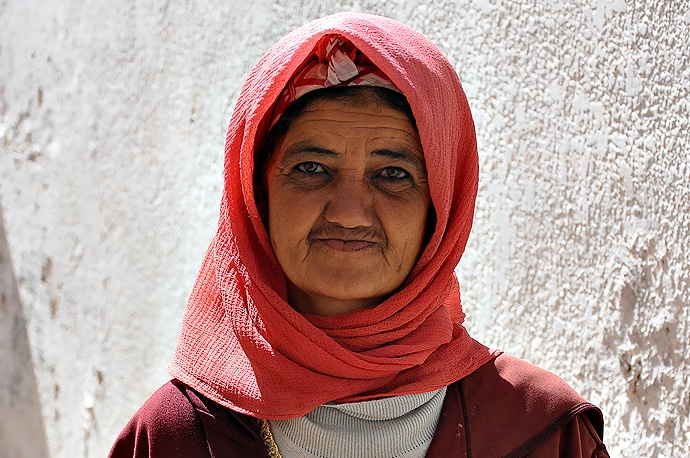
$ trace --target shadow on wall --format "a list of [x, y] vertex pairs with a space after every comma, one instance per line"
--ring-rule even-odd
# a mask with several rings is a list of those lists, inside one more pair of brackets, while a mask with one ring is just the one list
[[36, 382], [26, 328], [26, 324], [11, 263], [10, 254], [1, 211], [0, 214], [0, 458], [48, 458], [46, 438], [41, 413]]

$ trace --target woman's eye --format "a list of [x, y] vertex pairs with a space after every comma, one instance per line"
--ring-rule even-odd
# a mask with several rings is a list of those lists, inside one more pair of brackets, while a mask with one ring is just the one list
[[308, 174], [315, 174], [324, 173], [325, 171], [324, 167], [320, 164], [315, 162], [306, 162], [298, 164], [295, 168], [300, 172]]
[[401, 168], [397, 167], [387, 167], [381, 170], [380, 175], [385, 178], [392, 180], [398, 180], [410, 178], [410, 174], [405, 170]]

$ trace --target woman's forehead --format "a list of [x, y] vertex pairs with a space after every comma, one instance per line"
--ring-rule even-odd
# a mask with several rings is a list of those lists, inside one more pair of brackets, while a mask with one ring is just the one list
[[325, 156], [337, 157], [348, 151], [360, 148], [371, 157], [394, 159], [407, 162], [421, 173], [425, 173], [424, 156], [418, 134], [405, 113], [371, 101], [356, 104], [333, 100], [322, 100], [304, 110], [299, 118], [294, 120], [279, 147], [282, 156], [298, 157], [314, 152], [329, 153]]

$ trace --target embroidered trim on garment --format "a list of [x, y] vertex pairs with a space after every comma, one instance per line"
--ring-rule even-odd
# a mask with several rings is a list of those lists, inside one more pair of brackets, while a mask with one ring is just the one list
[[279, 452], [278, 447], [273, 437], [270, 429], [270, 425], [268, 421], [264, 419], [258, 419], [262, 439], [266, 448], [267, 454], [269, 458], [282, 458]]

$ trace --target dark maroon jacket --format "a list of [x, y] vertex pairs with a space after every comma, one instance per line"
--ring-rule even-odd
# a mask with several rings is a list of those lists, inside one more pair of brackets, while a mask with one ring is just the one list
[[[438, 426], [426, 457], [456, 457], [609, 457], [603, 444], [603, 419], [600, 410], [587, 402], [558, 377], [517, 358], [503, 354], [468, 376], [448, 387]], [[110, 458], [176, 458], [250, 458], [267, 457], [256, 419], [235, 412], [209, 400], [177, 380], [172, 380], [152, 395], [125, 427], [111, 450]]]

